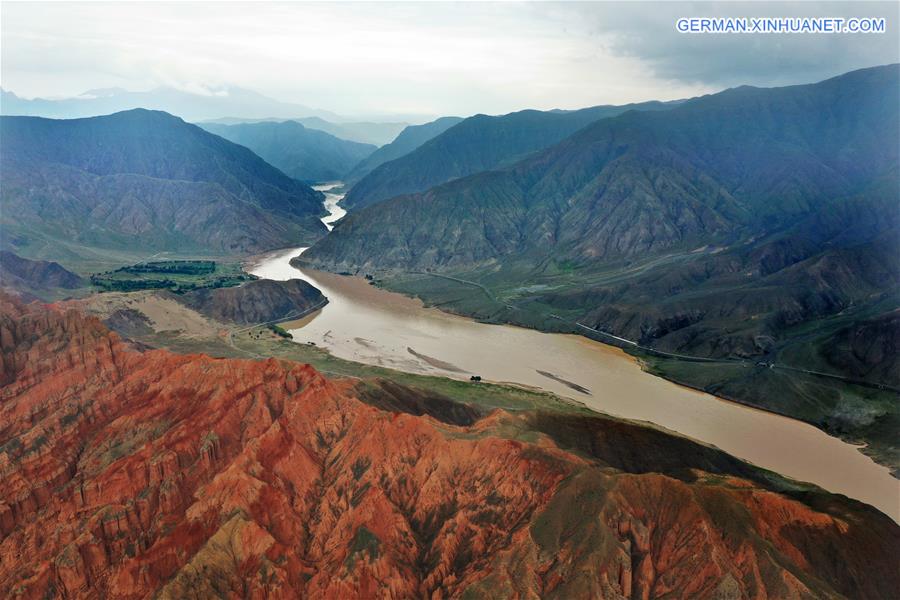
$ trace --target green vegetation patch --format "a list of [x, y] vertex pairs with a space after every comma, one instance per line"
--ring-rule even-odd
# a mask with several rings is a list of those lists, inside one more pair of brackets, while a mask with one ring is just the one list
[[116, 271], [132, 274], [156, 273], [190, 275], [207, 275], [216, 272], [216, 262], [211, 260], [170, 260], [166, 261], [147, 262], [120, 268]]
[[288, 339], [293, 339], [293, 335], [289, 332], [283, 328], [275, 324], [270, 324], [266, 327], [277, 335], [283, 338]]
[[134, 291], [152, 289], [165, 289], [177, 293], [183, 293], [199, 289], [237, 286], [256, 277], [243, 272], [239, 263], [221, 263], [210, 260], [168, 260], [144, 262], [90, 275], [90, 282], [101, 291]]

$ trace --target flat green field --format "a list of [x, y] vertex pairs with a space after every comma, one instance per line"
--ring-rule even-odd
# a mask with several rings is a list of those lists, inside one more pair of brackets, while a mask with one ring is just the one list
[[255, 278], [242, 271], [240, 263], [232, 262], [218, 262], [210, 260], [168, 260], [144, 262], [91, 275], [90, 280], [92, 285], [100, 291], [133, 291], [149, 289], [165, 289], [178, 293], [204, 288], [214, 288], [234, 286]]

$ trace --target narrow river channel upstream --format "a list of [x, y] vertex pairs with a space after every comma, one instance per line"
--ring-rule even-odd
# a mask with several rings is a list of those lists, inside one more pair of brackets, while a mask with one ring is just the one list
[[[864, 501], [900, 522], [900, 481], [853, 446], [804, 423], [685, 388], [642, 371], [634, 359], [618, 349], [579, 336], [547, 333], [511, 326], [485, 324], [422, 306], [421, 301], [373, 287], [363, 279], [292, 267], [289, 262], [304, 251], [305, 247], [271, 253], [249, 270], [258, 277], [279, 280], [301, 278], [316, 286], [329, 298], [330, 304], [302, 321], [285, 324], [298, 343], [314, 342], [339, 358], [406, 371], [468, 380], [471, 375], [480, 375], [487, 381], [509, 382], [548, 391], [580, 402], [595, 410], [625, 418], [651, 422], [716, 447], [759, 466]], [[340, 184], [316, 187], [326, 194], [325, 206], [331, 213], [322, 220], [329, 226], [345, 213], [339, 205], [342, 196], [332, 191]]]

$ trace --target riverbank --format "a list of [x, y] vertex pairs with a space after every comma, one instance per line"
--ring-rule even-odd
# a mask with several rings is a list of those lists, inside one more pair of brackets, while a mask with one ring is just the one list
[[[672, 382], [734, 402], [802, 421], [855, 446], [862, 452], [890, 470], [895, 477], [900, 476], [900, 449], [896, 442], [896, 433], [900, 428], [900, 399], [895, 391], [822, 376], [777, 363], [773, 357], [755, 360], [686, 360], [675, 354], [643, 352], [633, 344], [617, 342], [612, 336], [575, 326], [581, 313], [525, 303], [512, 305], [484, 286], [455, 277], [435, 277], [431, 274], [394, 274], [379, 274], [374, 283], [384, 289], [422, 299], [425, 305], [485, 323], [510, 324], [551, 333], [572, 333], [622, 349], [639, 360], [647, 372]], [[793, 360], [802, 362], [809, 350], [788, 345], [781, 353]]]
[[[436, 375], [457, 380], [462, 385], [478, 386], [466, 381], [472, 375], [529, 386], [581, 403], [594, 411], [655, 424], [712, 445], [755, 465], [868, 502], [896, 517], [900, 485], [887, 468], [876, 464], [857, 448], [800, 421], [718, 398], [677, 384], [643, 371], [637, 358], [621, 350], [574, 334], [549, 334], [515, 326], [481, 323], [423, 305], [420, 300], [373, 286], [366, 279], [291, 267], [290, 262], [302, 249], [274, 253], [250, 270], [259, 277], [303, 278], [323, 291], [332, 302], [301, 328], [291, 330], [295, 343], [312, 343], [339, 359], [412, 373]], [[412, 347], [419, 354], [455, 366], [460, 372], [444, 371], [407, 352]], [[540, 373], [553, 373], [555, 380]]]
[[[597, 414], [553, 397], [511, 388], [408, 375], [337, 360], [321, 350], [286, 342], [264, 327], [247, 330], [231, 347], [208, 333], [209, 348], [247, 355], [255, 360], [216, 359], [198, 353], [134, 347], [80, 313], [5, 301], [5, 345], [17, 365], [39, 358], [38, 371], [46, 375], [36, 386], [7, 385], [15, 429], [5, 449], [15, 470], [4, 482], [33, 496], [53, 486], [59, 456], [70, 456], [75, 484], [92, 475], [90, 490], [104, 488], [75, 526], [88, 533], [110, 504], [123, 505], [146, 489], [146, 479], [121, 477], [122, 472], [141, 471], [149, 456], [168, 456], [189, 489], [181, 495], [200, 499], [200, 510], [181, 502], [182, 514], [152, 517], [208, 536], [229, 519], [205, 510], [210, 500], [232, 513], [236, 497], [242, 515], [255, 519], [254, 539], [269, 539], [291, 529], [322, 532], [323, 544], [334, 540], [333, 516], [348, 522], [334, 561], [338, 573], [360, 529], [376, 550], [395, 543], [383, 556], [404, 556], [411, 540], [426, 541], [414, 552], [426, 563], [434, 547], [449, 548], [444, 564], [485, 564], [503, 553], [511, 557], [504, 572], [521, 572], [523, 556], [581, 555], [587, 582], [604, 581], [605, 565], [624, 565], [622, 574], [646, 572], [639, 565], [678, 563], [680, 587], [696, 580], [696, 564], [715, 562], [727, 586], [735, 581], [730, 574], [748, 572], [753, 589], [781, 596], [787, 580], [802, 592], [825, 597], [858, 593], [880, 599], [892, 588], [891, 552], [899, 536], [896, 524], [874, 507], [750, 465], [724, 452], [654, 426]], [[323, 503], [272, 524], [272, 508], [295, 506], [302, 491], [323, 481], [322, 464], [333, 486], [317, 496]], [[503, 545], [525, 540], [514, 550], [481, 545], [483, 558], [458, 554], [474, 544], [456, 544], [453, 522]], [[635, 557], [629, 530], [666, 532], [669, 541]], [[27, 529], [24, 544], [40, 535], [26, 505], [3, 524]], [[88, 443], [84, 456], [97, 458], [87, 463], [65, 453], [73, 426]], [[202, 550], [218, 543], [216, 537], [192, 542], [203, 565], [223, 563]], [[41, 555], [50, 572], [66, 549], [67, 537]], [[329, 376], [302, 362], [330, 364], [365, 376]], [[167, 576], [180, 598], [195, 588], [191, 579]], [[178, 470], [176, 453], [192, 448], [196, 467]], [[527, 559], [535, 582], [547, 574], [545, 561]], [[27, 577], [34, 567], [26, 559], [16, 564], [26, 580], [43, 584], [47, 577]], [[172, 490], [160, 476], [151, 485], [150, 499]], [[86, 382], [67, 395], [52, 393], [75, 380]], [[449, 530], [448, 543], [431, 544], [436, 529]], [[568, 587], [574, 597], [592, 595], [593, 586]], [[54, 579], [36, 596], [49, 596], [63, 586]], [[264, 482], [270, 491], [247, 492], [246, 482]], [[496, 586], [489, 581], [470, 588], [477, 597]], [[271, 559], [272, 544], [258, 544], [261, 560]], [[309, 557], [301, 554], [272, 564], [300, 564]], [[210, 527], [195, 528], [200, 512], [209, 515]], [[59, 427], [60, 414], [77, 420], [66, 429]], [[58, 356], [94, 357], [98, 360], [59, 361]], [[588, 531], [592, 552], [574, 532]], [[133, 557], [120, 547], [119, 564], [126, 565]], [[184, 535], [164, 540], [163, 544], [184, 543]], [[679, 559], [683, 547], [692, 547], [688, 561]], [[36, 428], [48, 434], [38, 439], [28, 433]], [[566, 580], [571, 568], [554, 575]], [[609, 581], [630, 581], [615, 574]]]

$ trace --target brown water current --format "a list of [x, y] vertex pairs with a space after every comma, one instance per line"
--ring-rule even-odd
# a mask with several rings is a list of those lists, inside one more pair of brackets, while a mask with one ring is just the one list
[[634, 359], [620, 350], [576, 335], [552, 334], [512, 326], [484, 324], [424, 306], [420, 301], [371, 286], [363, 279], [292, 267], [288, 262], [303, 251], [304, 247], [270, 254], [249, 270], [259, 277], [280, 280], [302, 278], [319, 288], [331, 301], [322, 310], [299, 323], [287, 325], [298, 343], [314, 342], [339, 358], [406, 371], [468, 380], [471, 375], [543, 389], [580, 402], [597, 411], [631, 419], [651, 422], [718, 448], [761, 467], [864, 501], [900, 522], [900, 481], [853, 446], [802, 422], [735, 403], [677, 385], [643, 371]]

